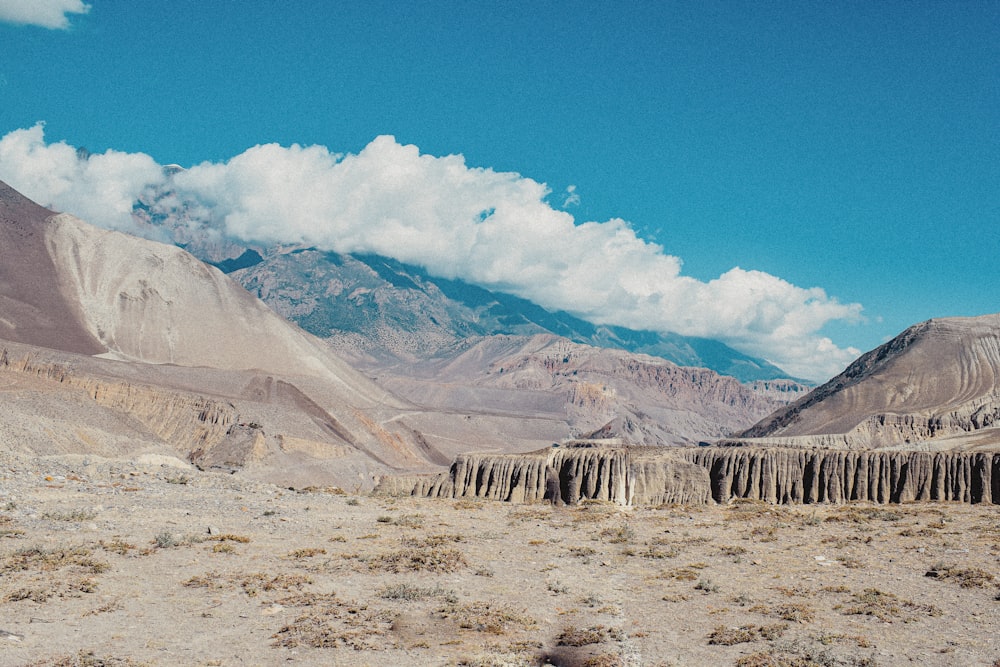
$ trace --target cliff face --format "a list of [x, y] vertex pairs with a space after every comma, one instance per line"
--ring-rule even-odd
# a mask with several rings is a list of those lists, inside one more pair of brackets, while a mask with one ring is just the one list
[[518, 455], [486, 455], [470, 454], [457, 457], [448, 472], [435, 476], [395, 478], [384, 478], [375, 490], [382, 493], [402, 493], [433, 497], [472, 497], [521, 503], [550, 502], [557, 504], [574, 504], [586, 500], [606, 501], [622, 505], [656, 505], [666, 503], [702, 503], [710, 501], [708, 477], [704, 469], [668, 454], [646, 449], [559, 448]]
[[393, 470], [430, 470], [440, 465], [439, 456], [427, 442], [415, 453], [404, 436], [420, 439], [406, 431], [392, 431], [361, 411], [346, 414], [346, 424], [308, 396], [321, 395], [326, 385], [318, 380], [304, 390], [282, 379], [258, 372], [146, 365], [92, 358], [0, 341], [0, 447], [38, 455], [77, 454], [132, 458], [145, 453], [174, 456], [204, 469], [216, 468], [287, 486], [334, 485], [354, 489], [371, 488], [373, 476]]
[[920, 501], [955, 501], [973, 503], [1000, 503], [1000, 452], [838, 451], [741, 448], [706, 448], [682, 452], [684, 459], [705, 469], [711, 481], [711, 497], [717, 502], [726, 502], [737, 497], [776, 503], [799, 503], [865, 501], [878, 503]]
[[615, 448], [563, 449], [520, 455], [468, 455], [458, 457], [446, 475], [383, 479], [376, 490], [385, 493], [404, 493], [430, 497], [473, 497], [522, 503], [545, 502], [572, 504], [585, 500], [600, 500], [625, 505], [657, 505], [665, 503], [724, 503], [736, 499], [749, 499], [781, 504], [862, 501], [893, 503], [916, 501], [951, 501], [1000, 504], [1000, 453], [985, 452], [839, 451], [739, 448], [689, 448], [669, 450]]

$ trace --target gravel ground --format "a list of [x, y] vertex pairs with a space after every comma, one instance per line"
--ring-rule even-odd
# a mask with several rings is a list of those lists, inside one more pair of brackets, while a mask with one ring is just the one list
[[165, 458], [130, 462], [81, 457], [35, 458], [0, 453], [0, 664], [7, 665], [631, 665], [1000, 665], [1000, 571], [1000, 514], [994, 506], [939, 504], [776, 507], [758, 503], [628, 509], [594, 503], [567, 508], [460, 500], [431, 500], [350, 495], [335, 489], [287, 490], [226, 475], [202, 473]]

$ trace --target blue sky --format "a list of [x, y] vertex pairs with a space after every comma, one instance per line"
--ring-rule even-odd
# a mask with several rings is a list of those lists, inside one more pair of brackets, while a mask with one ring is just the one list
[[[467, 167], [515, 173], [549, 188], [544, 201], [581, 223], [623, 220], [639, 239], [662, 247], [663, 256], [681, 260], [680, 275], [708, 285], [736, 267], [824, 293], [801, 297], [784, 318], [763, 317], [741, 329], [709, 323], [678, 324], [677, 329], [716, 336], [819, 379], [858, 350], [869, 349], [911, 324], [932, 317], [999, 312], [1000, 200], [1000, 2], [296, 2], [221, 2], [90, 0], [87, 12], [78, 0], [0, 1], [0, 91], [0, 136], [44, 122], [44, 142], [150, 156], [157, 164], [223, 164], [259, 144], [326, 146], [335, 156], [360, 154], [380, 134], [432, 156], [462, 155]], [[787, 337], [760, 332], [764, 326], [792, 328], [809, 302], [830, 306]], [[736, 304], [757, 288], [743, 280], [741, 290], [726, 290]], [[27, 6], [52, 9], [46, 19], [18, 13]], [[734, 319], [753, 320], [754, 315], [733, 305]], [[650, 271], [671, 271], [670, 262], [650, 262]], [[548, 306], [572, 298], [549, 293]], [[53, 27], [53, 13], [67, 24]]]

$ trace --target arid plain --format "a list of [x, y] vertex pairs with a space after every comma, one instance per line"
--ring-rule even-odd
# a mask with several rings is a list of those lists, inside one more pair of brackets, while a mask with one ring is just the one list
[[992, 665], [1000, 657], [997, 564], [1000, 553], [1000, 518], [992, 506], [949, 503], [773, 506], [755, 502], [633, 508], [593, 502], [570, 507], [349, 494], [333, 488], [294, 491], [150, 457], [143, 463], [83, 457], [29, 457], [4, 453], [0, 467], [0, 631], [0, 662], [12, 665], [742, 665]]

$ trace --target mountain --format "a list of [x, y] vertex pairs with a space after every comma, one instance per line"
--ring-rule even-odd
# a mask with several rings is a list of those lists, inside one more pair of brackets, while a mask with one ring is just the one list
[[232, 269], [232, 277], [280, 313], [319, 337], [334, 339], [337, 349], [363, 366], [373, 368], [400, 360], [418, 361], [469, 336], [554, 334], [578, 343], [657, 356], [684, 366], [706, 367], [745, 382], [786, 378], [787, 374], [770, 363], [742, 354], [718, 341], [593, 324], [564, 312], [551, 312], [527, 300], [500, 292], [495, 292], [460, 281], [431, 276], [423, 269], [381, 256], [361, 254], [345, 255], [306, 247], [280, 248], [246, 249], [241, 255], [214, 262], [222, 269]]
[[842, 373], [786, 407], [780, 409], [738, 436], [745, 443], [843, 447], [854, 449], [882, 448], [969, 449], [996, 447], [1000, 439], [1000, 314], [977, 317], [932, 319], [909, 328], [893, 340], [861, 356]]
[[[233, 281], [177, 247], [93, 227], [69, 215], [46, 211], [0, 182], [0, 374], [9, 409], [0, 414], [0, 445], [42, 452], [117, 454], [148, 450], [173, 455], [205, 467], [222, 466], [276, 481], [309, 481], [370, 486], [375, 475], [398, 470], [434, 469], [451, 459], [433, 447], [434, 431], [418, 432], [406, 420], [420, 409], [386, 391], [331, 352], [325, 343], [283, 319]], [[534, 446], [551, 438], [544, 428], [526, 442], [514, 430], [502, 444], [513, 448]], [[489, 422], [494, 431], [503, 431], [503, 418]], [[462, 434], [475, 441], [473, 428]]]
[[465, 339], [425, 360], [384, 367], [378, 374], [378, 383], [415, 402], [442, 410], [474, 407], [481, 411], [564, 415], [574, 436], [582, 438], [614, 438], [631, 445], [688, 445], [725, 436], [804, 394], [809, 388], [790, 380], [759, 381], [748, 385], [705, 368], [682, 367], [661, 358], [580, 344], [551, 334], [537, 334], [531, 337], [498, 335]]
[[61, 282], [56, 266], [47, 246], [47, 220], [54, 214], [24, 197], [0, 181], [0, 251], [4, 255], [0, 267], [0, 338], [85, 354], [95, 354], [106, 351], [93, 333], [84, 325], [79, 305]]
[[[441, 284], [464, 302], [447, 298], [438, 283], [375, 257], [360, 259], [303, 249], [254, 249], [234, 254], [233, 273], [294, 315], [339, 323], [322, 340], [285, 319], [230, 278], [179, 247], [94, 227], [72, 216], [45, 210], [0, 182], [0, 389], [6, 409], [0, 416], [0, 446], [44, 455], [153, 456], [290, 485], [332, 484], [368, 489], [381, 474], [438, 470], [459, 454], [474, 450], [498, 453], [529, 451], [574, 437], [616, 438], [631, 444], [689, 444], [735, 431], [799, 395], [805, 388], [793, 382], [771, 381], [745, 385], [706, 369], [684, 368], [660, 358], [580, 344], [547, 332], [549, 327], [577, 337], [597, 330], [587, 323], [452, 281]], [[367, 355], [367, 376], [333, 350], [345, 337], [349, 342], [380, 340], [393, 354]], [[477, 330], [493, 330], [502, 322], [521, 335], [474, 335]], [[208, 242], [192, 233], [190, 246]], [[215, 261], [233, 249], [223, 244]]]
[[222, 223], [207, 213], [200, 204], [185, 201], [168, 186], [144, 194], [133, 206], [132, 217], [137, 229], [151, 237], [168, 240], [230, 275], [277, 312], [320, 338], [327, 339], [343, 355], [368, 369], [401, 360], [417, 361], [468, 336], [554, 334], [584, 344], [658, 356], [683, 366], [706, 367], [744, 382], [789, 378], [787, 373], [766, 361], [745, 355], [716, 340], [593, 324], [563, 311], [552, 312], [520, 297], [427, 273], [423, 268], [375, 254], [343, 254], [310, 247], [255, 244], [227, 236]]

